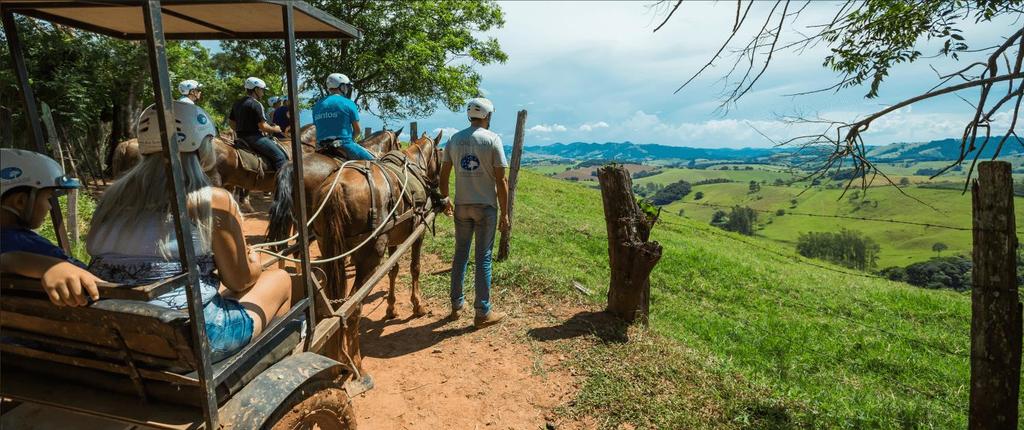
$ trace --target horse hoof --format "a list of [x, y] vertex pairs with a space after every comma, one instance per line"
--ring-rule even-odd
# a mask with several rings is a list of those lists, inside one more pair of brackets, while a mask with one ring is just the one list
[[388, 309], [386, 312], [385, 319], [391, 320], [389, 319], [394, 319], [397, 317], [397, 313], [392, 309]]
[[425, 306], [416, 306], [413, 311], [413, 315], [416, 317], [422, 317], [428, 315], [429, 312]]

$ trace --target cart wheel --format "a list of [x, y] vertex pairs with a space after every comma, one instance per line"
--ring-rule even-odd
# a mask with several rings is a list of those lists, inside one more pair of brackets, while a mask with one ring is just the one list
[[329, 381], [320, 381], [304, 384], [283, 402], [267, 422], [265, 430], [353, 430], [357, 428], [352, 405], [348, 396], [343, 388]]

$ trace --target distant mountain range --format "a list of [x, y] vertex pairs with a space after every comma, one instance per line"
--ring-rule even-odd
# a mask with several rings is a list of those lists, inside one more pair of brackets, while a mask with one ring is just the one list
[[723, 148], [704, 148], [684, 147], [653, 144], [639, 144], [628, 142], [588, 143], [584, 142], [560, 143], [542, 146], [524, 146], [524, 152], [535, 158], [546, 158], [580, 160], [590, 160], [601, 159], [631, 161], [712, 159], [717, 160], [747, 160], [768, 157], [783, 151], [769, 148], [745, 148], [741, 149]]
[[[555, 161], [615, 160], [640, 162], [656, 160], [708, 160], [762, 162], [777, 159], [781, 161], [787, 158], [795, 149], [791, 147], [775, 148], [701, 148], [672, 146], [656, 144], [639, 144], [628, 142], [589, 143], [585, 142], [559, 143], [542, 146], [524, 146], [524, 161], [550, 160]], [[874, 160], [897, 161], [927, 161], [956, 159], [959, 155], [959, 139], [950, 138], [926, 142], [906, 143], [896, 143], [880, 146], [869, 147], [868, 156]], [[1002, 147], [1001, 156], [1019, 155], [1024, 153], [1024, 140], [1011, 136]], [[982, 152], [981, 158], [991, 158], [1001, 137], [992, 137]], [[976, 146], [980, 147], [984, 139], [978, 138]], [[511, 155], [511, 147], [506, 147], [506, 153]]]

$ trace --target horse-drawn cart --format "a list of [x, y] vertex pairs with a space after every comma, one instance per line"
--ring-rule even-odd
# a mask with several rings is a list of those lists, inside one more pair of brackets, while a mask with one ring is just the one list
[[[156, 428], [325, 428], [348, 428], [354, 425], [346, 384], [357, 371], [339, 338], [346, 320], [356, 314], [368, 290], [394, 267], [400, 255], [420, 238], [434, 214], [422, 212], [411, 234], [347, 301], [331, 300], [311, 274], [306, 205], [295, 204], [292, 216], [298, 228], [294, 243], [283, 253], [297, 256], [296, 276], [305, 287], [306, 297], [295, 303], [286, 316], [274, 321], [242, 351], [218, 363], [212, 363], [204, 323], [191, 228], [186, 212], [182, 168], [176, 141], [170, 132], [172, 106], [165, 48], [166, 39], [280, 39], [284, 41], [288, 97], [297, 101], [295, 38], [332, 38], [344, 42], [360, 37], [359, 30], [303, 2], [242, 0], [122, 0], [80, 1], [0, 0], [0, 11], [27, 115], [30, 134], [40, 152], [47, 153], [18, 35], [15, 14], [119, 38], [146, 42], [168, 176], [175, 188], [172, 206], [183, 273], [155, 284], [140, 286], [102, 285], [100, 300], [81, 308], [57, 308], [40, 294], [38, 281], [3, 275], [0, 302], [2, 366], [0, 397]], [[145, 301], [180, 285], [186, 287], [189, 300], [188, 312], [148, 305]], [[293, 184], [301, 184], [303, 176], [301, 142], [292, 141]], [[62, 246], [67, 246], [58, 204], [51, 215]], [[292, 186], [294, 201], [306, 201], [303, 186]], [[299, 130], [297, 104], [292, 105], [293, 130]]]

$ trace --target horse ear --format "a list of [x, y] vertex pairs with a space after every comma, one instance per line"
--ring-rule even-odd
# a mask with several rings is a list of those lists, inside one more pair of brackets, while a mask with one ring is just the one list
[[435, 145], [439, 145], [443, 134], [443, 130], [440, 130], [434, 140]]
[[394, 132], [396, 139], [401, 135], [403, 130], [404, 130], [404, 126], [395, 131]]

